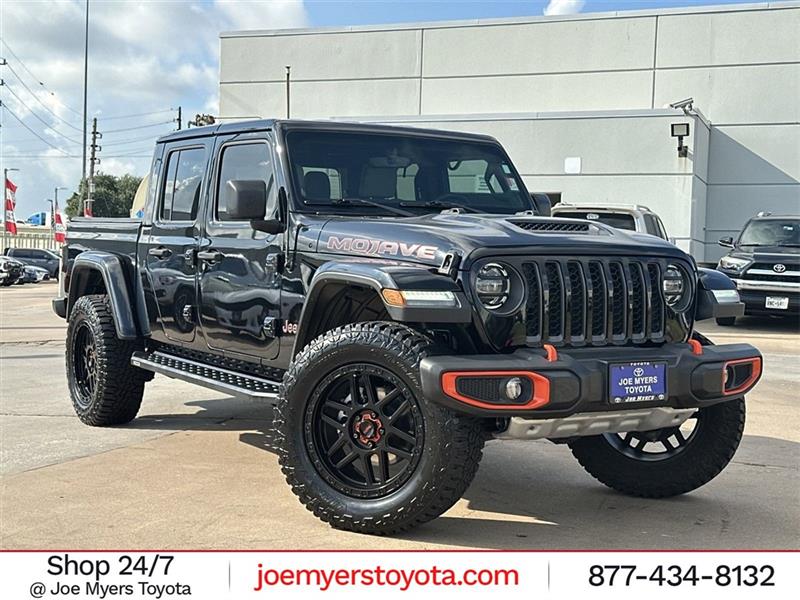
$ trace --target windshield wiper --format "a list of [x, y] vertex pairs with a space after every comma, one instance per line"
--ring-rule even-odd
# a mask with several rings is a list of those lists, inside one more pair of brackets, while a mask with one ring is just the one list
[[390, 206], [381, 203], [361, 198], [342, 198], [340, 199], [335, 199], [331, 200], [331, 205], [364, 205], [371, 206], [383, 209], [392, 213], [407, 217], [412, 217], [416, 216], [413, 212]]
[[443, 202], [436, 200], [424, 202], [401, 202], [399, 206], [406, 207], [437, 208], [444, 210], [455, 208], [459, 208], [471, 213], [479, 213], [482, 212], [472, 207], [457, 203], [449, 202]]

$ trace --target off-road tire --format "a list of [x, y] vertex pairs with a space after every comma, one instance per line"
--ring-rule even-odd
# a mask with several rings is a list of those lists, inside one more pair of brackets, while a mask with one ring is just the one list
[[[105, 295], [87, 295], [78, 299], [70, 313], [66, 342], [66, 368], [68, 385], [74, 410], [83, 423], [94, 426], [109, 426], [127, 423], [135, 418], [141, 404], [147, 372], [130, 365], [131, 354], [141, 346], [137, 341], [121, 340], [117, 337], [109, 298]], [[81, 395], [76, 378], [76, 332], [82, 329], [90, 334], [94, 342], [96, 361], [96, 382], [92, 393], [85, 398]]]
[[[479, 420], [455, 413], [423, 399], [419, 376], [419, 364], [424, 357], [435, 352], [433, 340], [406, 326], [388, 322], [363, 322], [334, 329], [313, 340], [299, 353], [284, 376], [276, 409], [275, 428], [281, 468], [292, 490], [309, 511], [335, 528], [368, 534], [387, 535], [398, 533], [436, 518], [450, 508], [464, 493], [472, 481], [480, 462], [484, 440]], [[403, 486], [383, 497], [367, 499], [346, 495], [329, 484], [315, 467], [305, 443], [304, 416], [313, 391], [324, 378], [339, 368], [352, 363], [369, 363], [387, 369], [402, 380], [412, 392], [419, 406], [424, 428], [423, 452], [415, 469]]]
[[742, 397], [701, 409], [704, 421], [702, 429], [698, 430], [694, 439], [679, 453], [664, 460], [654, 461], [639, 460], [626, 456], [612, 446], [603, 435], [580, 438], [568, 444], [573, 454], [588, 473], [605, 485], [627, 495], [649, 498], [665, 498], [690, 492], [706, 484], [719, 474], [729, 463], [738, 447], [742, 436], [745, 422], [745, 403]]
[[717, 325], [722, 326], [734, 326], [736, 321], [736, 317], [719, 317], [715, 319]]

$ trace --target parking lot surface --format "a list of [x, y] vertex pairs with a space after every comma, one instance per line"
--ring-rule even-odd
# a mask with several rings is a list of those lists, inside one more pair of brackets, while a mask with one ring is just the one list
[[800, 423], [798, 354], [800, 338], [796, 322], [747, 318], [731, 329], [702, 324], [698, 328], [718, 343], [746, 341], [759, 347], [765, 358], [765, 376], [749, 398], [745, 438], [731, 465], [714, 481], [689, 495], [664, 501], [629, 498], [602, 487], [580, 468], [566, 447], [546, 442], [491, 441], [487, 444], [479, 473], [463, 499], [440, 519], [399, 537], [377, 538], [336, 531], [316, 519], [299, 504], [283, 480], [272, 443], [270, 409], [260, 404], [238, 400], [159, 376], [148, 385], [139, 418], [128, 426], [94, 429], [81, 424], [71, 410], [64, 374], [64, 323], [50, 311], [55, 283], [0, 288], [0, 548], [72, 549], [205, 548], [279, 549], [582, 548], [686, 549], [709, 548], [797, 548], [800, 544]]

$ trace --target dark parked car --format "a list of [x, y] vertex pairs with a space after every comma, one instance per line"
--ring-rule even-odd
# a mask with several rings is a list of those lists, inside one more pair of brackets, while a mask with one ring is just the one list
[[[719, 244], [731, 250], [718, 262], [718, 270], [729, 276], [736, 285], [747, 314], [790, 316], [797, 318], [800, 314], [800, 215], [780, 216], [760, 212], [759, 215], [749, 220], [735, 240], [731, 237], [720, 239]], [[734, 325], [736, 316], [716, 318], [719, 325]]]
[[658, 498], [690, 492], [716, 477], [732, 458], [742, 436], [746, 394], [761, 377], [759, 350], [745, 343], [716, 345], [693, 330], [696, 320], [742, 313], [732, 282], [717, 271], [698, 269], [690, 256], [664, 240], [595, 223], [542, 216], [504, 149], [491, 136], [331, 122], [253, 121], [190, 129], [161, 138], [156, 146], [143, 219], [73, 219], [64, 248], [64, 296], [54, 300], [54, 311], [68, 321], [66, 345], [67, 380], [74, 409], [82, 422], [99, 427], [132, 421], [139, 410], [146, 382], [156, 373], [275, 406], [275, 438], [285, 479], [310, 511], [336, 528], [372, 534], [394, 534], [439, 516], [459, 499], [474, 478], [486, 439], [551, 440], [568, 445], [580, 464], [600, 482], [629, 495]]
[[18, 282], [23, 277], [25, 265], [19, 261], [5, 256], [0, 256], [0, 285], [5, 286], [10, 286]]
[[60, 257], [56, 252], [44, 249], [22, 248], [5, 248], [5, 255], [13, 258], [25, 264], [46, 269], [51, 278], [57, 279], [59, 272], [59, 263]]

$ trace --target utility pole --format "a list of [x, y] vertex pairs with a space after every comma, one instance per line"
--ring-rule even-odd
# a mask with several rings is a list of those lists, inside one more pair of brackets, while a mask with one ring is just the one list
[[286, 118], [289, 119], [290, 117], [290, 72], [292, 66], [288, 65], [285, 67], [286, 71]]
[[94, 176], [94, 172], [95, 164], [100, 164], [100, 159], [96, 157], [96, 152], [102, 150], [101, 146], [97, 145], [97, 140], [102, 138], [102, 134], [97, 132], [97, 118], [93, 118], [92, 123], [92, 142], [90, 146], [89, 177], [87, 184], [88, 191], [84, 213], [85, 216], [93, 216], [93, 212]]
[[82, 144], [83, 148], [82, 157], [82, 181], [86, 179], [86, 165], [87, 143], [87, 101], [88, 79], [88, 46], [89, 24], [89, 0], [86, 0], [85, 13], [85, 37], [84, 60], [84, 78], [83, 111], [83, 133]]
[[182, 108], [180, 105], [177, 109], [177, 120], [176, 118], [177, 125], [177, 129], [179, 132], [182, 128]]

